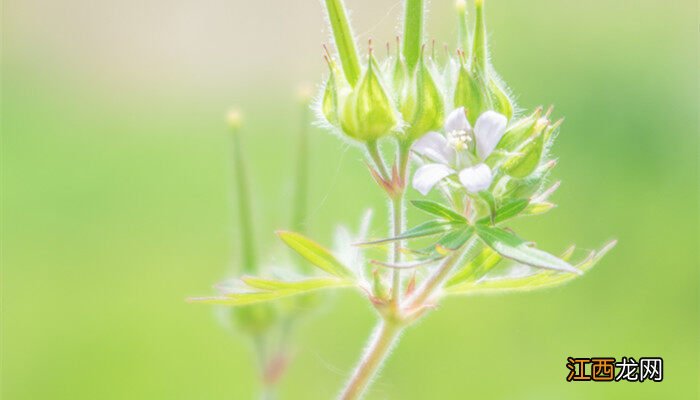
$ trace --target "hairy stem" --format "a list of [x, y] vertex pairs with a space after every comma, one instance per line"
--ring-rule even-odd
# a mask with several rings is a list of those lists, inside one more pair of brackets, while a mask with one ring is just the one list
[[420, 289], [411, 298], [407, 300], [407, 304], [406, 308], [409, 309], [422, 306], [430, 297], [435, 291], [441, 287], [443, 283], [462, 254], [460, 251], [454, 251], [449, 255], [432, 275], [428, 278]]
[[[391, 200], [392, 218], [392, 226], [393, 228], [392, 237], [398, 237], [404, 230], [404, 195], [403, 192], [401, 194]], [[398, 268], [394, 268], [392, 274], [392, 303], [396, 306], [400, 303], [401, 291], [401, 270]], [[391, 248], [391, 253], [390, 262], [396, 264], [400, 262], [401, 258], [401, 251], [402, 241], [394, 241]]]
[[382, 320], [376, 327], [369, 344], [359, 363], [349, 381], [339, 397], [342, 400], [346, 400], [359, 399], [365, 391], [373, 378], [378, 372], [386, 359], [392, 348], [396, 343], [403, 329], [401, 325]]
[[404, 29], [404, 39], [403, 54], [410, 72], [416, 65], [420, 56], [420, 52], [423, 36], [424, 0], [405, 0], [405, 6]]
[[377, 141], [371, 141], [366, 143], [366, 146], [370, 157], [374, 163], [377, 170], [383, 179], [387, 180], [390, 179], [390, 175], [389, 175], [383, 159], [380, 153]]

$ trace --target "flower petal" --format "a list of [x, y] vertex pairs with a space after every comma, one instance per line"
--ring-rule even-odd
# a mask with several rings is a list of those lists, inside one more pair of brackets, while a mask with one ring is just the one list
[[468, 192], [475, 193], [488, 188], [491, 184], [493, 178], [491, 170], [486, 164], [481, 163], [473, 167], [463, 169], [459, 174], [459, 179], [462, 184], [467, 190]]
[[444, 136], [436, 132], [429, 132], [414, 143], [412, 150], [417, 153], [430, 159], [435, 162], [443, 164], [450, 164], [454, 158], [454, 151], [449, 144]]
[[415, 172], [412, 183], [414, 188], [423, 195], [425, 195], [441, 180], [455, 172], [454, 170], [443, 164], [427, 164], [422, 166]]
[[467, 120], [466, 113], [464, 107], [459, 107], [451, 112], [446, 119], [444, 126], [445, 132], [452, 132], [454, 131], [467, 132], [471, 130], [471, 126]]
[[476, 122], [474, 131], [476, 142], [478, 156], [483, 160], [490, 155], [504, 134], [506, 129], [507, 122], [507, 118], [503, 115], [494, 111], [486, 111], [480, 115]]

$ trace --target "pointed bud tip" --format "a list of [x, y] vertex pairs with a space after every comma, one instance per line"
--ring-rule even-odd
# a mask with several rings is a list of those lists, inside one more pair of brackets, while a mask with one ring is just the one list
[[455, 6], [458, 12], [462, 13], [466, 11], [466, 1], [464, 0], [457, 0], [455, 4]]

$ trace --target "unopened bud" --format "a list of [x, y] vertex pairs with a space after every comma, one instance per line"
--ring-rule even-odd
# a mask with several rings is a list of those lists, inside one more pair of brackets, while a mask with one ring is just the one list
[[409, 101], [407, 101], [407, 107], [401, 107], [404, 119], [409, 123], [406, 133], [409, 141], [414, 141], [429, 131], [437, 129], [443, 125], [444, 113], [444, 104], [441, 92], [437, 85], [430, 68], [426, 65], [424, 57], [422, 55], [415, 73], [414, 84], [409, 95]]
[[345, 103], [340, 123], [344, 133], [357, 140], [364, 141], [374, 141], [394, 130], [399, 123], [399, 119], [396, 111], [382, 81], [379, 67], [374, 56], [370, 54], [367, 68], [355, 89]]

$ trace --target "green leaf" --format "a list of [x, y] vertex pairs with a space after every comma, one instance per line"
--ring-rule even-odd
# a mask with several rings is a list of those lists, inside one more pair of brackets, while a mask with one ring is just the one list
[[496, 252], [488, 246], [485, 246], [475, 257], [470, 258], [468, 262], [457, 270], [448, 280], [445, 287], [451, 287], [466, 282], [472, 282], [483, 276], [500, 262], [503, 258]]
[[455, 229], [466, 226], [465, 223], [450, 221], [431, 220], [421, 224], [404, 232], [404, 233], [396, 237], [361, 243], [361, 245], [369, 245], [380, 244], [394, 241], [435, 235], [448, 232]]
[[449, 232], [438, 241], [437, 245], [450, 250], [454, 251], [460, 248], [471, 238], [474, 233], [474, 228], [470, 226], [455, 230]]
[[499, 228], [482, 225], [476, 225], [477, 233], [482, 240], [502, 256], [535, 267], [543, 268], [580, 274], [581, 272], [565, 261], [558, 258], [544, 251], [531, 247], [524, 241], [514, 234]]
[[[471, 281], [448, 287], [446, 291], [450, 294], [467, 294], [490, 293], [509, 291], [528, 291], [537, 289], [557, 286], [574, 279], [577, 275], [549, 270], [540, 270], [531, 275], [511, 278], [508, 277], [483, 280], [477, 282]], [[586, 272], [592, 268], [616, 245], [617, 241], [612, 241], [605, 245], [602, 249], [597, 252], [593, 252], [575, 267], [582, 272]], [[562, 255], [561, 259], [566, 259], [570, 258], [575, 248], [571, 247]]]
[[489, 212], [489, 218], [495, 225], [496, 205], [496, 201], [494, 197], [490, 192], [486, 191], [480, 191], [477, 196], [487, 205]]
[[423, 211], [433, 215], [439, 217], [452, 221], [461, 222], [467, 222], [465, 217], [443, 205], [436, 202], [425, 200], [412, 200], [411, 204]]
[[256, 290], [252, 292], [230, 293], [218, 296], [195, 298], [188, 299], [188, 301], [198, 303], [222, 305], [235, 306], [242, 306], [271, 301], [302, 294], [318, 290], [332, 288], [340, 288], [354, 286], [353, 282], [347, 279], [329, 278], [311, 278], [298, 281], [284, 281], [247, 276], [240, 279], [250, 287]]
[[275, 300], [303, 293], [297, 290], [281, 290], [283, 291], [260, 292], [244, 293], [240, 293], [218, 296], [194, 298], [187, 299], [190, 302], [218, 305], [241, 306]]
[[246, 276], [241, 278], [242, 281], [252, 288], [259, 290], [272, 291], [281, 291], [288, 290], [307, 291], [332, 287], [345, 287], [354, 285], [351, 280], [341, 279], [326, 277], [312, 278], [295, 281], [285, 281], [248, 276]]
[[296, 232], [278, 231], [277, 234], [286, 244], [304, 258], [322, 270], [332, 275], [343, 278], [352, 277], [353, 275], [350, 269], [341, 263], [336, 257], [332, 255], [330, 251], [314, 241]]
[[[524, 210], [528, 207], [529, 200], [525, 199], [519, 199], [508, 202], [504, 205], [496, 210], [495, 214], [494, 223], [498, 224], [504, 221], [517, 216]], [[478, 220], [477, 223], [484, 224], [490, 222], [490, 217], [485, 217]]]

